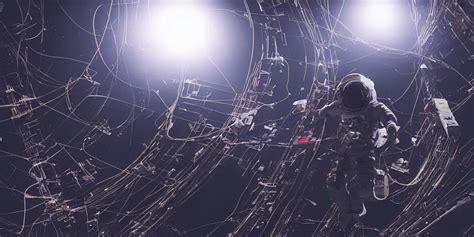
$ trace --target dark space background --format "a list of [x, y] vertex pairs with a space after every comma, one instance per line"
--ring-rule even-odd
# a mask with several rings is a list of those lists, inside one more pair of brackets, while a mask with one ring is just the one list
[[[40, 99], [33, 102], [35, 118], [39, 120], [43, 143], [47, 154], [58, 152], [58, 158], [53, 159], [59, 171], [75, 167], [78, 161], [70, 158], [85, 159], [81, 149], [72, 149], [69, 155], [55, 145], [63, 144], [81, 148], [85, 137], [97, 137], [88, 149], [89, 155], [96, 157], [97, 173], [95, 177], [97, 183], [114, 175], [132, 163], [160, 130], [159, 126], [165, 119], [164, 114], [175, 98], [183, 67], [165, 55], [144, 56], [146, 51], [134, 43], [133, 34], [138, 28], [132, 18], [123, 18], [124, 11], [113, 11], [107, 15], [109, 1], [46, 0], [25, 2], [3, 1], [4, 7], [0, 14], [2, 55], [2, 91], [6, 91], [6, 84], [14, 84], [20, 94], [26, 94]], [[340, 41], [341, 49], [338, 53], [337, 79], [351, 72], [359, 72], [371, 78], [375, 83], [379, 100], [388, 104], [398, 117], [402, 128], [400, 148], [411, 146], [410, 140], [419, 128], [424, 116], [422, 99], [417, 99], [418, 86], [411, 85], [419, 59], [408, 54], [391, 54], [360, 42]], [[236, 161], [229, 161], [221, 164], [212, 172], [196, 193], [181, 205], [177, 206], [164, 227], [158, 236], [173, 236], [171, 227], [184, 231], [186, 236], [204, 236], [215, 228], [215, 223], [225, 220], [234, 208], [251, 177]], [[0, 236], [14, 236], [23, 219], [23, 193], [33, 182], [29, 174], [31, 163], [14, 155], [26, 156], [25, 147], [18, 129], [24, 121], [20, 119], [12, 120], [10, 107], [1, 107], [0, 178], [1, 191], [0, 218]], [[252, 42], [248, 19], [240, 15], [247, 10], [241, 1], [205, 1], [208, 7], [218, 9], [216, 17], [222, 26], [216, 30], [220, 38], [214, 45], [209, 57], [227, 77], [231, 85], [239, 91], [244, 89], [245, 78], [251, 64], [252, 44], [259, 48], [262, 40], [258, 37]], [[273, 108], [263, 108], [258, 115], [258, 121], [267, 121], [287, 115], [294, 101], [306, 98], [312, 79], [303, 63], [308, 49], [298, 35], [295, 22], [288, 20], [280, 24], [287, 37], [287, 46], [279, 49], [279, 54], [286, 58], [291, 69], [288, 99]], [[470, 85], [451, 70], [439, 69], [439, 89], [452, 106], [468, 96], [466, 91], [472, 86], [473, 67], [472, 56], [465, 52], [456, 38], [444, 35], [443, 31], [434, 31], [436, 49], [450, 53], [443, 59], [470, 81]], [[308, 196], [318, 204], [301, 211], [304, 217], [317, 220], [322, 217], [331, 204], [326, 193], [324, 180], [330, 166], [330, 159], [323, 159], [315, 166]], [[446, 216], [429, 230], [427, 236], [460, 236], [472, 227], [474, 218], [474, 203], [472, 202]], [[367, 226], [383, 229], [402, 211], [403, 206], [388, 201], [366, 203], [368, 213], [363, 221]], [[204, 57], [186, 65], [186, 78], [201, 80], [221, 85], [226, 83], [213, 64]], [[474, 130], [474, 103], [471, 99], [453, 114], [461, 126], [460, 144], [470, 146]], [[108, 17], [114, 21], [115, 36], [105, 33], [101, 46], [103, 58], [95, 56], [96, 48], [93, 36], [80, 28], [90, 31], [94, 28], [101, 37]], [[406, 24], [404, 37], [392, 42], [387, 46], [410, 51], [417, 39], [412, 25]], [[79, 199], [95, 188], [93, 183], [82, 189], [64, 189], [64, 199]], [[101, 86], [95, 86], [85, 80], [77, 82], [70, 89], [67, 82], [84, 75], [87, 70]], [[87, 236], [87, 231], [81, 223], [85, 223], [85, 217], [78, 215], [76, 219], [76, 230], [70, 235]], [[91, 128], [107, 120], [112, 135], [101, 135]], [[281, 148], [268, 148], [263, 155], [275, 160], [283, 152]], [[312, 234], [312, 226], [302, 225], [293, 236], [307, 236]], [[28, 212], [27, 223], [31, 223], [44, 209], [38, 208]], [[188, 133], [184, 125], [171, 130], [178, 137]], [[329, 121], [327, 136], [335, 134], [337, 121]], [[274, 94], [282, 99], [285, 95], [282, 84], [277, 84]], [[473, 6], [466, 1], [458, 1], [472, 17]], [[459, 39], [469, 46], [473, 46], [472, 26], [471, 34]], [[342, 1], [331, 1], [331, 11], [337, 11]], [[230, 224], [215, 236], [222, 236], [234, 228]], [[259, 13], [257, 2], [248, 4], [252, 12]], [[41, 205], [42, 201], [34, 198], [27, 206]], [[55, 235], [51, 229], [45, 229], [43, 237]], [[113, 66], [119, 80], [103, 63]], [[344, 11], [349, 11], [356, 1], [349, 1]], [[2, 96], [2, 105], [9, 104], [5, 92]], [[127, 32], [119, 27], [129, 20]], [[115, 207], [107, 211], [111, 213], [123, 211]], [[292, 135], [282, 135], [281, 140], [289, 140]], [[214, 109], [228, 111], [226, 105]], [[351, 19], [340, 18], [350, 26]], [[133, 15], [134, 9], [130, 7], [128, 14]], [[42, 236], [41, 231], [30, 235]], [[435, 56], [445, 52], [431, 52]], [[74, 115], [67, 111], [74, 107]], [[108, 96], [115, 100], [104, 100]], [[92, 94], [101, 96], [87, 97]]]

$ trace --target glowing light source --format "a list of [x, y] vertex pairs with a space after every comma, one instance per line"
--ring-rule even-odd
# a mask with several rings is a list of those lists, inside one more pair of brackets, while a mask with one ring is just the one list
[[206, 53], [207, 48], [210, 43], [210, 30], [209, 26], [210, 20], [207, 16], [206, 11], [198, 6], [187, 4], [175, 4], [161, 5], [149, 13], [147, 19], [147, 27], [144, 29], [146, 41], [150, 44], [152, 44], [154, 49], [160, 53], [164, 53], [171, 57], [182, 59], [191, 57], [196, 54]]
[[365, 25], [368, 29], [374, 32], [381, 33], [389, 32], [397, 27], [397, 22], [402, 19], [398, 19], [397, 10], [389, 0], [389, 2], [385, 1], [375, 1], [366, 5], [363, 14], [361, 14], [361, 19]]
[[351, 18], [348, 24], [354, 32], [363, 39], [372, 42], [392, 42], [396, 39], [400, 40], [400, 36], [407, 30], [407, 24], [410, 20], [410, 16], [408, 14], [409, 10], [404, 8], [404, 1], [392, 0], [364, 0], [360, 1], [355, 1], [351, 3], [355, 5], [351, 14]]

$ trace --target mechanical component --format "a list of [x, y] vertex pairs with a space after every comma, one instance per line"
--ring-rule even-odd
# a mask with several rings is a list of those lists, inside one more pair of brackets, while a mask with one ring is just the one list
[[435, 115], [438, 123], [442, 126], [445, 132], [448, 137], [460, 137], [460, 130], [459, 125], [456, 120], [452, 112], [446, 99], [440, 98], [433, 98], [425, 107], [425, 111]]

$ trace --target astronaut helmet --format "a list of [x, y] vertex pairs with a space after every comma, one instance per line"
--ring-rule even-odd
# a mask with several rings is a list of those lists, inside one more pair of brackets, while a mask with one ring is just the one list
[[337, 88], [337, 98], [342, 104], [345, 108], [351, 111], [357, 111], [365, 109], [370, 103], [377, 100], [375, 86], [372, 80], [359, 73], [352, 73], [345, 76], [341, 81]]

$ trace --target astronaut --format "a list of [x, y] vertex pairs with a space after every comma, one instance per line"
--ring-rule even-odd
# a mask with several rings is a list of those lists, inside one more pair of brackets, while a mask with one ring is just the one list
[[340, 145], [335, 163], [327, 177], [327, 187], [330, 198], [337, 206], [340, 214], [339, 219], [340, 227], [344, 230], [350, 229], [366, 212], [364, 204], [365, 200], [372, 199], [375, 173], [375, 159], [374, 155], [375, 141], [380, 137], [379, 128], [385, 127], [387, 134], [385, 138], [388, 142], [396, 142], [398, 129], [396, 116], [387, 106], [377, 100], [373, 81], [360, 74], [354, 73], [346, 76], [342, 79], [336, 90], [336, 100], [316, 111], [316, 116], [321, 118], [340, 117], [340, 122], [337, 133]]

